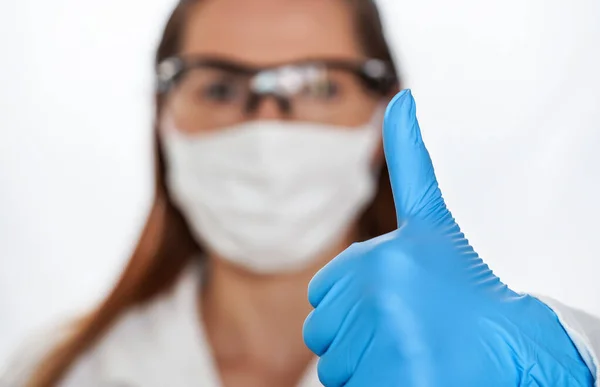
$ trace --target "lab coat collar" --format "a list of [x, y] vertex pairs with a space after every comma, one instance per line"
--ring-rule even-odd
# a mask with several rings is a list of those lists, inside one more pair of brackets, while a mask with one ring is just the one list
[[[130, 312], [112, 331], [100, 350], [104, 354], [102, 358], [103, 366], [112, 385], [122, 387], [149, 387], [169, 385], [181, 387], [220, 387], [221, 383], [203, 327], [199, 322], [199, 312], [197, 308], [197, 297], [201, 282], [202, 274], [202, 266], [195, 262], [183, 272], [173, 289], [144, 306]], [[298, 387], [321, 387], [317, 374], [317, 359], [310, 366]]]

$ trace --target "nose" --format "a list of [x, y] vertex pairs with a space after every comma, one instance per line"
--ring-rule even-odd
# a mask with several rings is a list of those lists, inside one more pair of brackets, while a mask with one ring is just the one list
[[289, 119], [290, 108], [289, 101], [272, 95], [259, 96], [261, 97], [255, 96], [253, 100], [249, 101], [248, 107], [248, 113], [255, 119], [282, 120]]
[[284, 115], [283, 114], [277, 102], [274, 98], [266, 98], [261, 100], [258, 104], [256, 111], [255, 109], [254, 117], [258, 119], [282, 119]]

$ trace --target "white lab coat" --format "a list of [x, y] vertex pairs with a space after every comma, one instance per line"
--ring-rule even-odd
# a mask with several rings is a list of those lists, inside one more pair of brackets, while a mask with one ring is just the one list
[[[78, 360], [63, 382], [60, 387], [162, 387], [166, 386], [189, 387], [220, 387], [219, 378], [204, 331], [198, 322], [197, 293], [199, 287], [200, 271], [196, 265], [191, 265], [183, 274], [173, 289], [144, 306], [128, 311], [102, 339], [99, 343]], [[600, 353], [600, 320], [585, 313], [568, 307], [550, 299], [539, 297], [554, 310], [598, 381], [599, 376], [598, 357]], [[20, 387], [41, 357], [60, 338], [55, 331], [33, 340], [16, 356], [0, 379], [0, 387]], [[321, 387], [316, 370], [316, 358], [298, 387]]]

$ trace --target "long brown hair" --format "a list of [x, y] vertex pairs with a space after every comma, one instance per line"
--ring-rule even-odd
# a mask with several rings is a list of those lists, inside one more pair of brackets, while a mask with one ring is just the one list
[[[165, 163], [156, 127], [162, 103], [162, 96], [157, 94], [156, 99], [154, 140], [155, 162], [155, 176], [154, 199], [147, 221], [134, 251], [120, 278], [112, 290], [94, 311], [76, 323], [69, 338], [53, 349], [37, 367], [28, 385], [34, 387], [51, 387], [58, 384], [79, 357], [96, 343], [107, 330], [131, 307], [142, 304], [170, 288], [190, 259], [200, 253], [201, 247], [195, 242], [183, 218], [170, 199], [165, 183]], [[378, 11], [372, 0], [345, 0], [351, 6], [356, 24], [357, 38], [368, 56], [389, 62], [395, 70], [388, 45], [384, 36]], [[380, 175], [379, 188], [374, 200], [361, 216], [359, 227], [361, 239], [368, 239], [389, 232], [396, 227], [395, 213], [387, 169], [384, 164]], [[182, 31], [190, 6], [202, 0], [181, 0], [169, 18], [156, 54], [155, 65], [179, 52]]]

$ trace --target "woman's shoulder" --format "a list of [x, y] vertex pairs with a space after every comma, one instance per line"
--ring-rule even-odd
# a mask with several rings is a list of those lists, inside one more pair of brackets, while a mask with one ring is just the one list
[[[70, 369], [60, 386], [67, 387], [95, 384], [108, 376], [103, 374], [107, 371], [107, 365], [109, 371], [115, 361], [124, 357], [129, 361], [133, 358], [132, 354], [144, 355], [144, 347], [152, 346], [154, 326], [163, 314], [164, 300], [157, 299], [142, 307], [132, 308], [121, 315], [108, 331], [103, 334], [100, 340], [77, 359]], [[58, 346], [69, 338], [77, 330], [77, 325], [72, 322], [64, 322], [60, 324], [52, 324], [41, 329], [36, 330], [25, 339], [17, 348], [4, 366], [0, 368], [0, 387], [20, 387], [25, 386], [46, 357]], [[138, 357], [137, 361], [142, 360]]]
[[31, 334], [19, 345], [5, 364], [0, 367], [0, 387], [8, 386], [13, 387], [24, 386], [42, 360], [58, 345], [63, 341], [67, 339], [73, 328], [72, 322], [62, 322], [62, 323], [49, 325], [41, 329], [37, 329]]
[[[124, 371], [136, 373], [158, 359], [156, 353], [167, 352], [179, 341], [188, 339], [192, 333], [189, 326], [196, 321], [197, 274], [184, 274], [172, 290], [161, 294], [144, 304], [133, 307], [122, 313], [95, 345], [79, 357], [69, 372], [62, 386], [79, 386], [84, 385], [89, 386], [90, 382], [113, 377], [119, 378]], [[24, 386], [42, 360], [58, 345], [68, 339], [77, 329], [74, 319], [63, 323], [49, 325], [29, 336], [15, 352], [6, 365], [0, 368], [0, 387], [17, 387]]]

